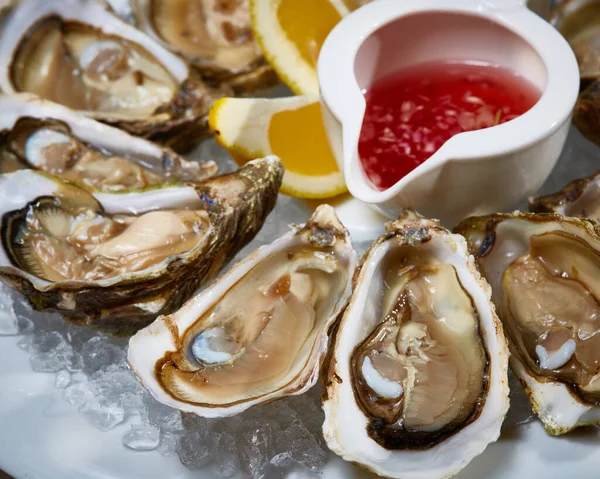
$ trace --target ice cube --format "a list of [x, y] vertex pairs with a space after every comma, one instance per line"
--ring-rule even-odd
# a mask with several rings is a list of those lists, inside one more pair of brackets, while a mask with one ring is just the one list
[[164, 405], [158, 402], [149, 395], [144, 402], [147, 408], [149, 422], [164, 431], [180, 431], [182, 428], [181, 412], [177, 410]]
[[198, 416], [192, 413], [181, 413], [181, 417], [182, 423], [185, 429], [197, 432], [204, 436], [211, 431], [213, 427], [218, 426], [221, 420], [215, 419], [209, 419]]
[[46, 353], [37, 353], [30, 357], [30, 364], [33, 371], [40, 372], [54, 372], [58, 371], [64, 367], [64, 364], [62, 360], [62, 356], [58, 356], [52, 352]]
[[180, 439], [177, 452], [178, 452], [180, 460], [185, 466], [194, 469], [199, 469], [204, 467], [212, 461], [211, 449], [208, 444], [203, 442], [200, 433], [196, 432], [188, 432]]
[[239, 473], [240, 467], [235, 437], [233, 434], [222, 434], [219, 441], [219, 446], [215, 453], [215, 461], [218, 466], [220, 477], [227, 478], [233, 477]]
[[110, 397], [119, 400], [124, 396], [130, 394], [145, 394], [141, 386], [127, 367], [125, 363], [113, 364], [94, 373], [91, 377], [90, 385], [95, 394], [100, 397]]
[[160, 442], [157, 448], [158, 451], [161, 455], [169, 457], [175, 455], [177, 451], [178, 441], [179, 438], [177, 434], [175, 434], [168, 432], [164, 433], [163, 431], [160, 438]]
[[34, 324], [32, 320], [26, 317], [19, 315], [18, 316], [18, 320], [19, 334], [27, 334], [32, 332], [34, 328]]
[[271, 464], [277, 467], [287, 468], [293, 464], [293, 460], [289, 452], [283, 452], [272, 457], [270, 461]]
[[0, 284], [0, 336], [5, 335], [14, 335], [19, 333], [19, 320], [17, 315], [14, 310], [14, 303], [11, 291], [7, 286]]
[[125, 351], [116, 345], [111, 343], [107, 337], [101, 335], [91, 338], [82, 346], [81, 353], [84, 369], [89, 373], [93, 373], [100, 370], [106, 368], [110, 365], [120, 363], [125, 360]]
[[36, 337], [31, 345], [31, 349], [36, 352], [30, 358], [30, 363], [33, 370], [40, 372], [55, 372], [63, 369], [67, 369], [73, 371], [81, 369], [81, 361], [79, 357], [73, 350], [69, 343], [65, 339], [62, 334], [56, 331], [40, 335]]
[[253, 429], [238, 435], [238, 450], [240, 454], [240, 460], [242, 467], [250, 472], [253, 477], [259, 475], [269, 461], [268, 453], [271, 447], [269, 434], [266, 429]]
[[33, 341], [33, 337], [31, 336], [25, 336], [17, 342], [17, 346], [21, 349], [25, 351], [29, 352], [31, 349]]
[[115, 396], [108, 394], [107, 399], [117, 399], [119, 403], [124, 409], [127, 415], [138, 416], [146, 418], [147, 414], [146, 409], [144, 404], [144, 400], [147, 394], [141, 387], [138, 391], [128, 392]]
[[71, 379], [71, 375], [67, 370], [62, 370], [57, 373], [55, 380], [55, 387], [60, 390], [63, 390], [70, 383]]
[[320, 444], [320, 440], [308, 430], [302, 422], [298, 420], [293, 422], [291, 426], [287, 428], [283, 437], [287, 437], [287, 447], [293, 459], [297, 462], [310, 469], [316, 469], [323, 466], [327, 459], [327, 453]]
[[88, 401], [79, 411], [84, 418], [94, 427], [104, 432], [113, 428], [124, 420], [124, 410], [119, 406], [112, 404], [103, 404], [99, 402], [92, 401]]
[[139, 451], [149, 451], [154, 449], [158, 446], [160, 439], [160, 431], [154, 426], [146, 424], [134, 426], [122, 437], [122, 441], [125, 446], [131, 449]]
[[65, 387], [63, 394], [66, 400], [73, 406], [77, 408], [81, 408], [89, 401], [93, 401], [95, 397], [87, 381], [78, 381], [72, 383]]

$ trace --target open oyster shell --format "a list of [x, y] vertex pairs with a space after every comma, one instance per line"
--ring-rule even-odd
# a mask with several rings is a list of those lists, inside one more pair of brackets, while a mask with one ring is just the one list
[[581, 92], [573, 112], [573, 122], [586, 137], [595, 143], [600, 144], [600, 101], [599, 97], [600, 89], [600, 2], [596, 0], [564, 0], [556, 3], [555, 7], [551, 9], [550, 21], [562, 34], [571, 46], [576, 56], [579, 66], [581, 81]]
[[317, 382], [321, 364], [327, 351], [329, 330], [346, 304], [351, 292], [351, 280], [357, 260], [348, 233], [338, 220], [331, 205], [321, 205], [305, 225], [296, 226], [288, 233], [236, 264], [216, 282], [190, 300], [178, 312], [161, 317], [147, 328], [138, 332], [129, 342], [128, 362], [140, 381], [157, 400], [169, 406], [205, 417], [222, 417], [237, 414], [254, 405], [305, 392]]
[[65, 107], [39, 98], [30, 93], [0, 96], [0, 174], [28, 168], [38, 169], [70, 181], [90, 190], [117, 191], [140, 189], [168, 182], [200, 182], [214, 175], [218, 169], [214, 161], [202, 162], [185, 160], [170, 149], [130, 135], [125, 132], [82, 116]]
[[251, 27], [249, 8], [250, 0], [158, 0], [131, 0], [135, 20], [138, 27], [170, 50], [182, 56], [209, 82], [218, 84], [227, 83], [238, 94], [248, 94], [278, 84], [278, 79], [270, 65], [266, 62], [258, 45], [254, 39]]
[[511, 214], [497, 214], [466, 219], [455, 230], [465, 236], [483, 274], [489, 280], [493, 293], [492, 298], [498, 310], [511, 350], [511, 367], [529, 395], [533, 411], [539, 416], [547, 432], [555, 435], [562, 434], [578, 426], [600, 423], [600, 305], [600, 291], [595, 284], [600, 273], [600, 228], [591, 221], [566, 217], [556, 214], [536, 214], [515, 212]]
[[568, 216], [587, 218], [600, 222], [600, 172], [598, 172], [589, 177], [575, 180], [566, 185], [563, 189], [553, 194], [529, 198], [529, 207], [530, 211], [538, 213], [549, 213], [554, 212]]
[[130, 334], [147, 325], [160, 314], [172, 312], [193, 294], [196, 288], [215, 275], [226, 262], [256, 234], [274, 205], [283, 174], [283, 166], [275, 156], [249, 162], [237, 172], [212, 178], [198, 185], [166, 185], [136, 192], [116, 193], [90, 193], [55, 177], [33, 170], [22, 170], [0, 176], [0, 203], [2, 246], [0, 250], [0, 280], [23, 293], [35, 309], [60, 312], [67, 320], [120, 335]]
[[573, 123], [586, 138], [600, 146], [600, 81], [594, 81], [586, 88], [581, 92], [574, 108], [573, 113]]
[[600, 2], [596, 0], [566, 0], [553, 3], [557, 5], [551, 10], [549, 20], [561, 33], [570, 44], [576, 56], [579, 65], [581, 79], [584, 86], [600, 77]]
[[108, 12], [102, 4], [83, 0], [28, 0], [19, 4], [4, 21], [0, 33], [0, 87], [5, 93], [30, 92], [137, 135], [171, 146], [179, 151], [190, 149], [208, 135], [207, 114], [214, 100], [224, 93], [208, 87], [194, 77], [186, 63], [149, 37]]
[[408, 211], [399, 220], [387, 224], [387, 233], [380, 237], [365, 254], [354, 280], [354, 290], [349, 304], [335, 333], [323, 404], [325, 415], [323, 430], [328, 446], [343, 458], [383, 476], [398, 478], [445, 478], [455, 474], [499, 436], [500, 428], [508, 408], [507, 349], [501, 326], [490, 299], [490, 287], [480, 275], [462, 237], [452, 234], [436, 223]]

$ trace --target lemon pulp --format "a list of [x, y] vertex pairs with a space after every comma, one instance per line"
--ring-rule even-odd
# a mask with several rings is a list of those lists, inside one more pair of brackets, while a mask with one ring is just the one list
[[324, 41], [329, 33], [342, 17], [331, 3], [320, 0], [302, 0], [302, 8], [299, 8], [299, 0], [281, 0], [277, 10], [277, 17], [281, 27], [285, 31], [288, 38], [296, 47], [305, 61], [316, 67], [319, 52]]
[[[339, 171], [328, 141], [322, 119], [320, 103], [316, 102], [298, 109], [278, 112], [273, 115], [270, 122], [268, 132], [268, 139], [273, 153], [282, 159], [287, 170], [309, 176], [319, 176], [334, 173]], [[306, 127], [310, 125], [310, 130]]]

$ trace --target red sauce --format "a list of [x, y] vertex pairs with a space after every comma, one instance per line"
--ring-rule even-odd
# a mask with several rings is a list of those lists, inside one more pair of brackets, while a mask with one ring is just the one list
[[461, 63], [436, 63], [419, 65], [402, 70], [375, 83], [366, 93], [366, 110], [359, 141], [359, 155], [364, 169], [371, 182], [379, 189], [387, 189], [430, 157], [449, 139], [458, 133], [486, 128], [512, 120], [529, 110], [541, 96], [539, 89], [527, 80], [509, 70], [492, 65]]

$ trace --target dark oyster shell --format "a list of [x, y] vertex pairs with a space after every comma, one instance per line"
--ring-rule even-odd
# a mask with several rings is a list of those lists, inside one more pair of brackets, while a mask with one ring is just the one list
[[[255, 236], [275, 204], [284, 171], [283, 165], [276, 157], [269, 157], [250, 162], [236, 172], [212, 178], [197, 185], [195, 189], [208, 214], [211, 227], [203, 247], [195, 253], [170, 262], [160, 273], [141, 279], [118, 279], [109, 286], [101, 286], [93, 282], [71, 281], [55, 282], [43, 287], [36, 287], [30, 275], [23, 274], [17, 267], [0, 267], [0, 280], [24, 294], [35, 309], [58, 312], [70, 322], [87, 326], [117, 335], [130, 335], [153, 321], [158, 315], [171, 313], [178, 308], [203, 284], [214, 277], [227, 262], [246, 244]], [[8, 221], [6, 214], [1, 221]], [[37, 195], [32, 191], [32, 199]]]
[[564, 215], [591, 219], [596, 221], [600, 221], [600, 171], [588, 177], [574, 180], [557, 192], [552, 194], [533, 197], [529, 199], [529, 210], [536, 213], [559, 213]]

